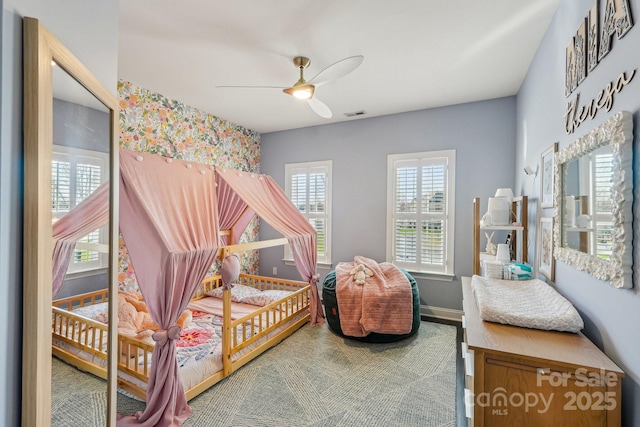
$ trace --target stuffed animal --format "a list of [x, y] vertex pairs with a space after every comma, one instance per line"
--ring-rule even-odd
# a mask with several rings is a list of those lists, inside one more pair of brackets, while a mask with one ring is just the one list
[[[159, 330], [157, 324], [153, 321], [145, 303], [140, 299], [138, 294], [130, 292], [118, 292], [118, 332], [124, 335], [132, 336], [139, 339], [152, 343], [151, 336], [155, 331]], [[181, 315], [176, 323], [183, 329], [189, 325], [192, 319], [192, 311], [187, 309]]]
[[353, 279], [356, 284], [363, 285], [368, 277], [373, 276], [373, 271], [368, 268], [363, 264], [359, 264], [351, 270], [350, 274], [353, 276]]
[[488, 255], [496, 255], [497, 251], [497, 247], [495, 243], [491, 242], [495, 232], [494, 232], [489, 235], [488, 233], [484, 233], [487, 239], [487, 244], [485, 249]]

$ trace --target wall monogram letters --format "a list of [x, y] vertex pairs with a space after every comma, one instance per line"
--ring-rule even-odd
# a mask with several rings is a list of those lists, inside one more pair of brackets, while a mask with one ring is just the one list
[[604, 108], [607, 112], [611, 110], [613, 103], [614, 94], [619, 92], [633, 79], [636, 70], [632, 70], [628, 76], [623, 72], [620, 74], [615, 82], [609, 82], [604, 89], [601, 90], [596, 97], [583, 106], [578, 109], [579, 94], [575, 95], [572, 102], [568, 103], [565, 112], [565, 129], [568, 135], [573, 133], [580, 124], [587, 119], [593, 119], [599, 110]]
[[[604, 16], [599, 31], [600, 17], [599, 1], [595, 0], [594, 4], [589, 11], [588, 15], [582, 22], [566, 48], [565, 87], [565, 96], [570, 96], [576, 89], [596, 67], [611, 50], [612, 44], [612, 38], [614, 34], [620, 39], [633, 27], [633, 23], [628, 0], [605, 0]], [[586, 105], [578, 109], [579, 94], [575, 95], [572, 101], [567, 104], [565, 115], [565, 131], [570, 134], [587, 118], [593, 119], [599, 109], [604, 108], [609, 111], [613, 102], [613, 95], [618, 92], [629, 83], [635, 74], [635, 69], [627, 77], [623, 71], [616, 81], [608, 83], [605, 89], [601, 90], [599, 94]]]

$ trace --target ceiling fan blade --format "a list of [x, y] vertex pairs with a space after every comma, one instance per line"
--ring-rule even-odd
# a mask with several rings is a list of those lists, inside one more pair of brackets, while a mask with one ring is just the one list
[[364, 58], [362, 55], [358, 55], [345, 58], [327, 67], [307, 82], [318, 86], [328, 83], [344, 76], [350, 73], [360, 66]]
[[328, 106], [321, 101], [315, 97], [308, 100], [307, 101], [310, 107], [315, 113], [321, 117], [328, 119], [332, 117], [332, 113]]

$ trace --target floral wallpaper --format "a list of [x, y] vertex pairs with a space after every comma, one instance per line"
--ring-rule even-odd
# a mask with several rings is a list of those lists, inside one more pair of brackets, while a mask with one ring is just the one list
[[[121, 79], [118, 83], [120, 146], [135, 151], [153, 153], [168, 157], [252, 172], [259, 173], [260, 155], [260, 135], [243, 127], [161, 95], [137, 86]], [[118, 280], [120, 290], [138, 292], [133, 266], [130, 263], [127, 248], [121, 235], [120, 238]], [[258, 253], [241, 254], [242, 271], [258, 274]], [[258, 240], [258, 221], [254, 219], [249, 225], [240, 241], [251, 241]], [[214, 274], [220, 266], [215, 264], [209, 274]]]

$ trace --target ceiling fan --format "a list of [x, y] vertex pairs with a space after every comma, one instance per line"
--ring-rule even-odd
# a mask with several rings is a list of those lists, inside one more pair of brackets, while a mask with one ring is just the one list
[[343, 77], [358, 68], [365, 58], [361, 55], [357, 55], [342, 59], [330, 65], [322, 70], [308, 81], [304, 79], [304, 70], [310, 65], [310, 59], [306, 57], [300, 56], [293, 58], [293, 64], [299, 69], [300, 77], [291, 87], [265, 86], [217, 86], [217, 88], [257, 88], [280, 89], [285, 93], [306, 101], [312, 110], [321, 117], [326, 118], [332, 118], [332, 113], [327, 105], [314, 96], [316, 88], [325, 84]]

